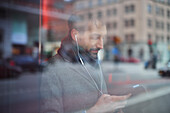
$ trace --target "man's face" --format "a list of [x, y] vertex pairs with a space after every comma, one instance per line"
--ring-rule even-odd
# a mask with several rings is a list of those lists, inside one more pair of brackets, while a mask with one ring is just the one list
[[103, 45], [104, 39], [106, 36], [107, 30], [106, 32], [106, 27], [105, 25], [101, 25], [101, 23], [97, 21], [98, 22], [92, 23], [93, 22], [89, 23], [88, 28], [84, 33], [80, 36], [81, 40], [79, 44], [81, 46], [88, 52], [89, 52], [92, 57], [96, 59], [97, 57], [98, 51], [101, 49], [103, 49]]

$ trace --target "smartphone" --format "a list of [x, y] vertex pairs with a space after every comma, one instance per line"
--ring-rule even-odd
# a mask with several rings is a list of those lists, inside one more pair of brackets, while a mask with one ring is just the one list
[[113, 95], [126, 95], [131, 93], [133, 95], [130, 97], [136, 96], [143, 93], [147, 93], [148, 92], [146, 87], [144, 85], [140, 84], [137, 84], [133, 85], [119, 86], [111, 87], [113, 88], [109, 89], [109, 93]]

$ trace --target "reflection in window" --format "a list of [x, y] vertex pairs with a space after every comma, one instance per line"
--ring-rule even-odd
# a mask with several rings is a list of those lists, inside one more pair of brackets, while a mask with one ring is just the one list
[[127, 34], [125, 35], [125, 39], [127, 43], [134, 43], [135, 41], [135, 36], [132, 32], [131, 34]]
[[148, 13], [150, 13], [151, 15], [152, 11], [152, 7], [149, 3], [147, 7]]
[[164, 9], [157, 6], [156, 5], [156, 9], [154, 10], [156, 10], [156, 14], [163, 17], [164, 15]]
[[161, 22], [161, 28], [163, 31], [164, 27], [164, 22]]
[[113, 28], [116, 29], [117, 27], [117, 23], [115, 21], [113, 24]]
[[167, 17], [170, 18], [170, 10], [167, 10]]
[[84, 18], [84, 15], [80, 15], [80, 18], [83, 22]]
[[148, 27], [152, 27], [152, 20], [150, 19], [148, 19], [147, 23]]
[[128, 21], [129, 20], [125, 20], [125, 27], [128, 27], [129, 26]]
[[117, 9], [115, 7], [113, 10], [113, 15], [116, 16], [117, 14]]
[[130, 26], [134, 26], [135, 24], [135, 23], [134, 19], [131, 19], [130, 22]]
[[131, 27], [135, 26], [135, 20], [133, 19], [129, 19], [131, 20], [125, 20], [125, 27]]
[[79, 10], [80, 10], [84, 8], [84, 3], [82, 2], [78, 3], [77, 2], [76, 9]]
[[112, 0], [107, 0], [107, 2], [108, 4], [112, 2]]
[[89, 7], [92, 8], [93, 7], [93, 3], [92, 0], [89, 0]]
[[110, 15], [111, 12], [109, 8], [107, 11], [107, 16], [111, 16]]
[[125, 12], [127, 13], [131, 13], [135, 11], [135, 7], [132, 3], [132, 5], [129, 5], [125, 6]]
[[165, 9], [161, 8], [161, 14], [159, 15], [164, 16], [164, 10]]
[[159, 29], [160, 28], [160, 24], [157, 20], [156, 22], [155, 25], [156, 23], [156, 28]]
[[156, 8], [155, 11], [156, 9], [156, 14], [159, 15], [160, 9], [157, 5], [155, 8]]
[[170, 23], [168, 23], [167, 26], [167, 31], [170, 31]]
[[98, 5], [101, 6], [102, 4], [102, 0], [98, 0]]
[[102, 13], [103, 12], [99, 11], [98, 11], [97, 15], [98, 13], [98, 18], [102, 18]]
[[157, 34], [156, 37], [155, 41], [158, 42], [159, 42], [159, 36]]
[[148, 39], [149, 41], [152, 37], [152, 35], [150, 34], [148, 34]]
[[164, 39], [164, 36], [162, 35], [161, 40], [163, 43]]
[[109, 21], [106, 25], [108, 30], [111, 28]]
[[92, 13], [88, 13], [88, 19], [91, 19], [92, 17]]
[[167, 42], [170, 43], [170, 36], [167, 37]]

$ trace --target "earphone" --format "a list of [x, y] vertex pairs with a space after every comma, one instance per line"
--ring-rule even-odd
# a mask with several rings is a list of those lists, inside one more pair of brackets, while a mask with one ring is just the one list
[[[86, 70], [89, 76], [89, 75], [93, 82], [94, 83], [97, 90], [101, 93], [101, 95], [104, 93], [102, 92], [102, 86], [103, 86], [102, 72], [101, 72], [101, 67], [100, 64], [98, 63], [99, 64], [99, 68], [100, 68], [100, 80], [101, 80], [101, 88], [99, 89], [99, 88], [96, 82], [86, 67], [81, 57], [80, 57], [80, 53], [79, 53], [79, 45], [78, 45], [77, 35], [75, 35], [76, 45], [77, 46], [77, 54], [81, 63], [84, 68]], [[100, 89], [101, 89], [101, 90]]]
[[80, 56], [79, 52], [79, 48], [78, 44], [77, 35], [75, 35], [76, 43], [77, 48], [78, 56], [82, 65], [84, 65], [84, 63], [81, 57]]

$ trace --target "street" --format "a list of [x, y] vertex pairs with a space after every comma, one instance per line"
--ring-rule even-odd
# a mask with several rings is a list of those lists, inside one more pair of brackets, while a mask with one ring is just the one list
[[[111, 62], [107, 61], [102, 63], [103, 72], [107, 83], [108, 87], [109, 94], [121, 95], [125, 94], [132, 93], [132, 96], [128, 103], [127, 107], [124, 109], [125, 113], [149, 113], [158, 113], [163, 112], [161, 113], [166, 113], [170, 112], [168, 105], [170, 105], [170, 97], [169, 99], [170, 93], [170, 78], [162, 78], [158, 75], [157, 70], [153, 70], [151, 69], [145, 70], [143, 64], [144, 63], [134, 64], [123, 63], [116, 65]], [[0, 80], [0, 105], [1, 113], [38, 113], [39, 109], [39, 89], [41, 73], [37, 72], [35, 73], [25, 73], [20, 76], [21, 77], [10, 79], [6, 79]], [[162, 65], [157, 66], [161, 68]], [[137, 111], [134, 110], [139, 110]]]

